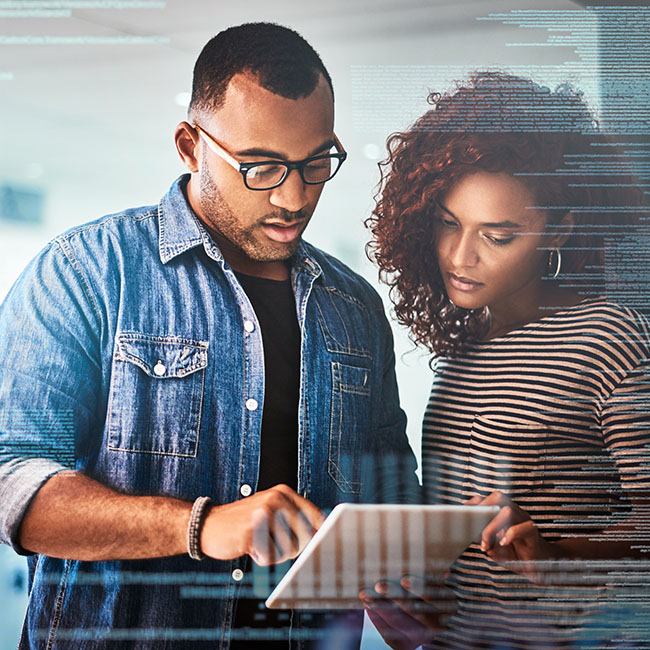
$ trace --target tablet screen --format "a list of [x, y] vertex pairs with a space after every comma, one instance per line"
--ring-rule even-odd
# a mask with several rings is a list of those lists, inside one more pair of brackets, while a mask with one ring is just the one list
[[499, 511], [498, 506], [460, 506], [341, 504], [334, 508], [321, 527], [268, 598], [265, 605], [270, 608], [317, 609], [363, 608], [358, 596], [360, 590], [372, 586], [379, 580], [399, 580], [404, 574], [439, 579], [463, 550], [478, 537], [485, 526]]

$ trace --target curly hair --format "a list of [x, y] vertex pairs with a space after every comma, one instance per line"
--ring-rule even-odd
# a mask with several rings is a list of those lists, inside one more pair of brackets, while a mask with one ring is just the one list
[[[373, 236], [367, 247], [368, 256], [379, 266], [380, 279], [389, 285], [397, 320], [409, 328], [412, 340], [439, 356], [455, 356], [470, 342], [484, 337], [490, 325], [484, 309], [464, 309], [449, 301], [435, 256], [435, 207], [443, 195], [464, 176], [480, 171], [510, 173], [524, 184], [547, 215], [547, 225], [552, 228], [571, 209], [576, 223], [562, 250], [562, 281], [580, 286], [583, 292], [602, 293], [604, 286], [604, 227], [610, 224], [614, 214], [618, 225], [630, 218], [624, 207], [630, 205], [632, 191], [620, 180], [616, 185], [602, 183], [606, 162], [619, 172], [626, 167], [616, 146], [602, 133], [579, 92], [566, 83], [553, 90], [522, 78], [498, 72], [476, 72], [466, 84], [447, 94], [431, 93], [427, 101], [434, 106], [406, 131], [388, 138], [388, 158], [380, 163], [381, 178], [372, 215], [365, 221]], [[603, 157], [594, 165], [594, 153]]]

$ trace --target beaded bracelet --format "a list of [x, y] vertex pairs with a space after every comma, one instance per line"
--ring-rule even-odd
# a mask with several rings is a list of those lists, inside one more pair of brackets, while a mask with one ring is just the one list
[[200, 541], [200, 534], [202, 527], [203, 520], [206, 508], [211, 501], [209, 497], [198, 497], [193, 504], [189, 521], [187, 533], [187, 545], [189, 557], [195, 560], [203, 560], [205, 557], [201, 550]]

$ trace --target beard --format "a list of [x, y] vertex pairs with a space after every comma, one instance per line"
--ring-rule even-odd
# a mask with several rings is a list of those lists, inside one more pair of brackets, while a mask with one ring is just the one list
[[[214, 232], [218, 240], [223, 240], [250, 259], [257, 262], [269, 262], [284, 261], [291, 257], [301, 241], [301, 236], [290, 242], [283, 243], [271, 241], [264, 237], [261, 226], [269, 221], [282, 221], [288, 225], [299, 220], [308, 221], [311, 215], [304, 211], [292, 212], [280, 209], [267, 213], [250, 224], [245, 224], [237, 217], [219, 189], [208, 171], [207, 161], [202, 160], [200, 176], [200, 190], [199, 203], [208, 229]], [[242, 191], [251, 192], [246, 188], [242, 185]]]

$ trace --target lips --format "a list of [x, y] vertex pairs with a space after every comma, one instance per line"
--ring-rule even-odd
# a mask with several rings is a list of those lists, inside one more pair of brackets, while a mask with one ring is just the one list
[[476, 290], [483, 286], [483, 283], [461, 276], [451, 273], [446, 273], [450, 285], [459, 291], [467, 292]]
[[269, 239], [281, 243], [286, 243], [295, 240], [302, 232], [305, 221], [301, 221], [290, 224], [275, 222], [271, 222], [262, 224], [262, 228]]

